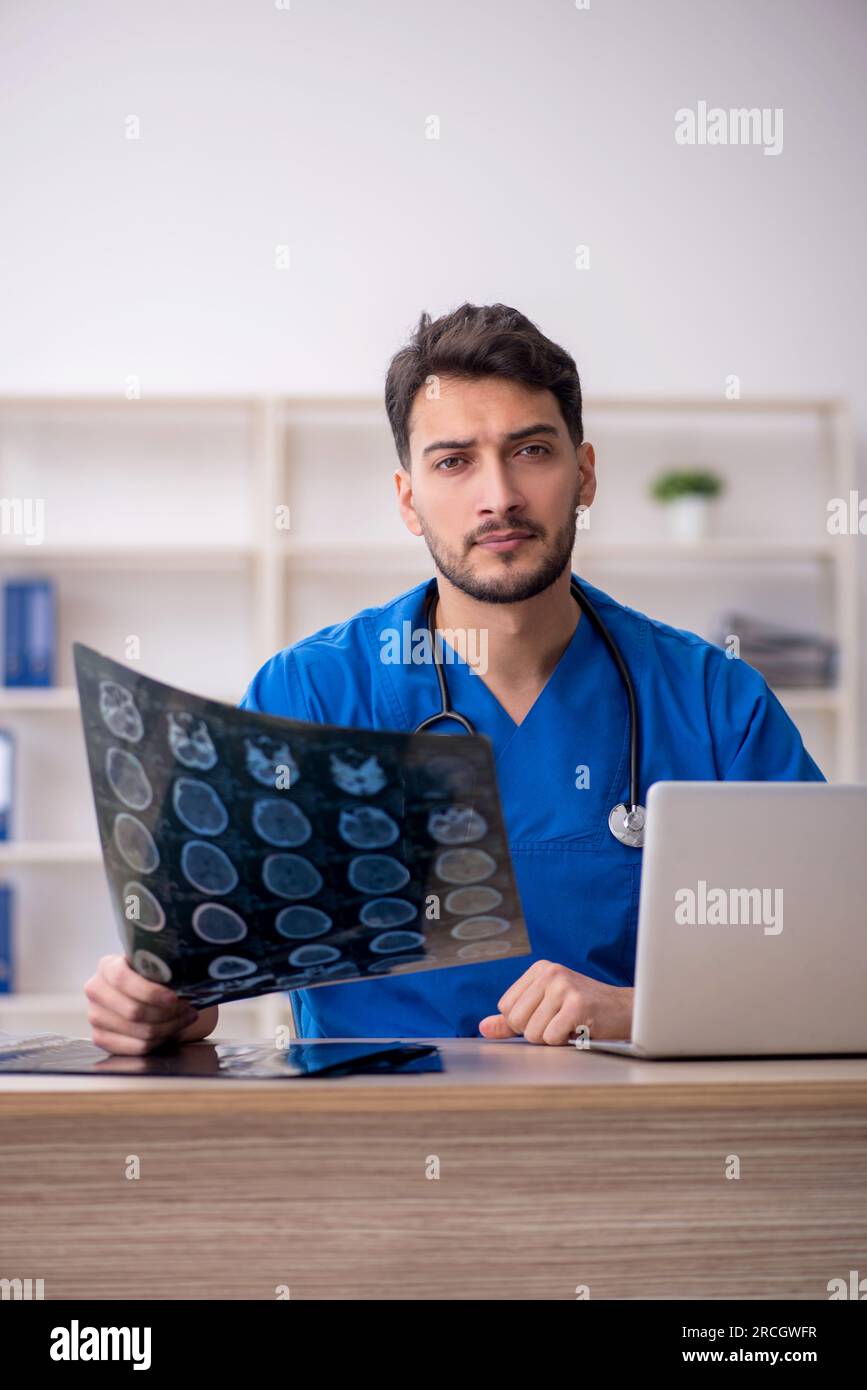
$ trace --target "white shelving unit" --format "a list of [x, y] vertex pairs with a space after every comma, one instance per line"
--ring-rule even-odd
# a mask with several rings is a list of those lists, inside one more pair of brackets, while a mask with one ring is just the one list
[[[100, 955], [119, 950], [104, 877], [72, 675], [71, 643], [79, 639], [125, 662], [124, 641], [132, 633], [141, 639], [140, 668], [159, 679], [235, 704], [260, 663], [285, 645], [417, 583], [432, 572], [425, 546], [403, 530], [393, 498], [394, 446], [379, 398], [256, 398], [62, 399], [45, 397], [0, 399], [0, 496], [45, 498], [46, 538], [40, 546], [0, 534], [0, 576], [51, 574], [58, 586], [58, 679], [51, 690], [0, 689], [0, 723], [16, 733], [16, 790], [12, 840], [0, 846], [0, 875], [15, 887], [19, 993], [0, 997], [0, 1028], [89, 1033], [82, 987]], [[628, 398], [585, 400], [585, 434], [596, 446], [599, 488], [587, 531], [577, 533], [575, 571], [632, 606], [706, 635], [712, 613], [736, 607], [825, 632], [840, 643], [840, 679], [833, 689], [777, 691], [827, 775], [838, 780], [858, 779], [858, 629], [856, 537], [829, 536], [825, 523], [827, 501], [855, 489], [852, 435], [846, 406], [835, 400], [667, 400]], [[661, 515], [647, 497], [647, 483], [662, 467], [713, 466], [730, 479], [716, 535], [698, 545], [675, 544], [660, 533]], [[292, 1019], [287, 1000], [279, 994], [223, 1006], [219, 1031], [223, 1037], [265, 1036]], [[290, 528], [277, 526], [278, 509], [289, 507]]]

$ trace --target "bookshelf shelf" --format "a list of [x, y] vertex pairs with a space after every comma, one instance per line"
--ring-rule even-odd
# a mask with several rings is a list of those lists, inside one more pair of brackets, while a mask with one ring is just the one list
[[103, 865], [99, 842], [6, 841], [0, 844], [0, 867], [39, 865]]
[[15, 713], [45, 713], [77, 711], [79, 703], [76, 689], [71, 687], [55, 687], [48, 688], [5, 687], [0, 692], [0, 717]]
[[[0, 577], [57, 575], [58, 683], [53, 689], [0, 688], [0, 721], [16, 735], [16, 815], [25, 838], [0, 844], [0, 873], [16, 886], [16, 927], [21, 958], [20, 994], [0, 996], [0, 1029], [23, 1019], [34, 1030], [86, 1019], [86, 1002], [76, 982], [90, 977], [100, 955], [119, 948], [104, 880], [78, 870], [102, 867], [98, 841], [74, 837], [94, 825], [71, 657], [71, 643], [77, 639], [124, 662], [124, 642], [131, 631], [142, 637], [141, 669], [170, 683], [235, 705], [258, 666], [287, 644], [423, 580], [432, 570], [424, 542], [407, 536], [397, 516], [391, 476], [397, 463], [381, 398], [358, 394], [337, 397], [165, 396], [129, 401], [122, 397], [0, 397], [0, 495], [46, 497], [46, 543], [31, 546], [15, 535], [0, 535]], [[763, 605], [771, 619], [793, 612], [840, 644], [839, 679], [834, 688], [776, 688], [781, 703], [828, 744], [820, 765], [837, 780], [858, 779], [858, 650], [857, 540], [827, 535], [821, 508], [824, 497], [845, 497], [855, 486], [852, 428], [845, 402], [829, 398], [702, 399], [586, 396], [585, 431], [596, 447], [600, 487], [587, 530], [577, 535], [572, 568], [629, 604], [677, 626], [696, 629], [699, 595], [742, 611]], [[714, 535], [692, 546], [670, 540], [647, 494], [647, 481], [660, 468], [700, 463], [721, 468], [732, 484]], [[240, 1031], [264, 1033], [288, 1019], [288, 1000], [275, 995], [224, 1007]], [[275, 525], [277, 509], [289, 505], [291, 530]], [[56, 950], [58, 901], [62, 901], [64, 932]]]
[[5, 537], [0, 550], [0, 564], [36, 566], [41, 569], [59, 569], [129, 571], [150, 570], [157, 567], [163, 570], [202, 572], [225, 570], [235, 571], [250, 565], [258, 554], [252, 546], [198, 547], [164, 547], [131, 545], [122, 547], [47, 547], [43, 545], [9, 544]]

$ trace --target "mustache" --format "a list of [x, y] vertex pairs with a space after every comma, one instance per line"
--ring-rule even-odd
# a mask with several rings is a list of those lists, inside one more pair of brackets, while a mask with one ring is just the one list
[[545, 530], [535, 523], [522, 520], [512, 520], [499, 523], [489, 523], [472, 537], [469, 543], [473, 544], [490, 534], [513, 531], [525, 531], [534, 536], [544, 536]]

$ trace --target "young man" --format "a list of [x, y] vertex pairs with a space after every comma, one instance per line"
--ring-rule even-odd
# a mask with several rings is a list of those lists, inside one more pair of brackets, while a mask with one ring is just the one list
[[[569, 591], [578, 510], [592, 504], [596, 489], [594, 449], [583, 437], [581, 385], [573, 359], [514, 308], [466, 304], [434, 322], [424, 313], [409, 344], [393, 358], [386, 379], [386, 406], [399, 459], [394, 478], [402, 521], [430, 550], [436, 578], [277, 652], [252, 678], [240, 707], [307, 721], [409, 732], [440, 707], [433, 666], [383, 660], [388, 632], [423, 631], [425, 596], [436, 583], [435, 628], [470, 635], [467, 651], [485, 653], [475, 670], [460, 656], [444, 668], [453, 707], [492, 739], [510, 849], [534, 953], [524, 961], [503, 960], [294, 992], [293, 1011], [299, 1036], [479, 1036], [563, 1045], [581, 1024], [596, 1038], [630, 1037], [641, 850], [616, 839], [609, 830], [608, 811], [628, 798], [628, 730], [626, 693], [610, 652]], [[619, 603], [586, 582], [582, 585], [605, 622], [631, 673], [641, 719], [640, 787], [665, 779], [824, 780], [795, 727], [759, 673], [694, 634], [665, 625]], [[171, 1034], [185, 1040], [205, 1036], [216, 1024], [216, 1007], [191, 1022], [177, 1013], [177, 995], [135, 975], [121, 956], [106, 957], [88, 987], [94, 1040], [113, 1051], [144, 1051]], [[437, 732], [461, 733], [458, 724], [438, 724]]]

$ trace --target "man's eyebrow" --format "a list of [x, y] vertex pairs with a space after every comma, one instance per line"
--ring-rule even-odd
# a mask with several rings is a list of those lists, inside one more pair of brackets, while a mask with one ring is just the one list
[[[539, 422], [506, 434], [501, 438], [504, 443], [516, 442], [528, 437], [539, 434], [546, 434], [559, 437], [559, 432], [556, 427], [544, 422]], [[427, 445], [422, 451], [422, 456], [441, 449], [467, 449], [475, 446], [478, 441], [474, 439], [454, 440], [440, 440]]]

